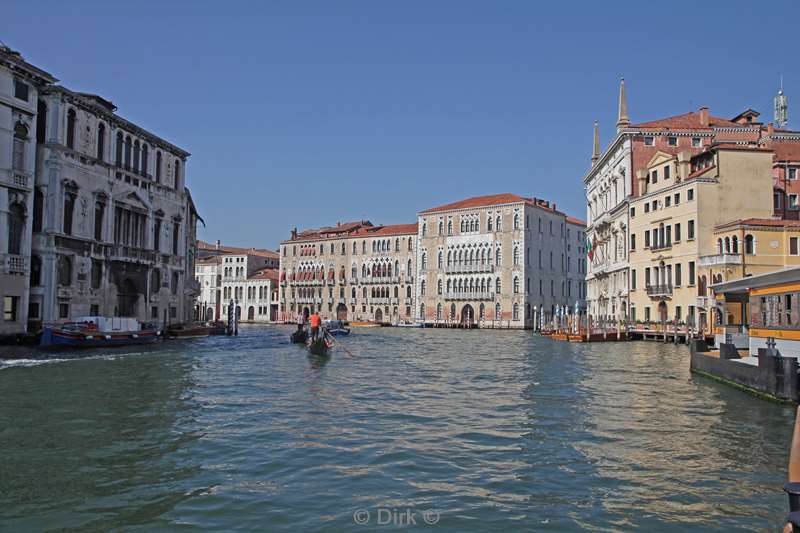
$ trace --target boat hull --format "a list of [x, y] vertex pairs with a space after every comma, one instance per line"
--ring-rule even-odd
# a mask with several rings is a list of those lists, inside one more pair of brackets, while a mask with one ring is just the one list
[[317, 356], [328, 356], [329, 345], [325, 338], [319, 338], [314, 341], [308, 341], [307, 344], [310, 353]]
[[330, 335], [337, 336], [346, 336], [350, 334], [351, 330], [348, 328], [339, 328], [337, 329], [328, 329], [327, 331]]
[[74, 331], [57, 328], [45, 327], [42, 332], [40, 347], [46, 347], [93, 348], [148, 344], [155, 342], [160, 338], [159, 332], [152, 330], [145, 330], [133, 332], [106, 332]]
[[300, 331], [296, 331], [291, 334], [290, 339], [292, 343], [299, 344], [304, 344], [307, 340], [308, 336], [307, 331], [304, 330]]

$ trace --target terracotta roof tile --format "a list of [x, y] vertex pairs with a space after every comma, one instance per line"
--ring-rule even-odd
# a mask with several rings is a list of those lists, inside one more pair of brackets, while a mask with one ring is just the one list
[[198, 239], [197, 244], [198, 249], [206, 251], [217, 251], [223, 254], [246, 255], [252, 255], [262, 257], [279, 259], [279, 253], [273, 250], [250, 248], [226, 246], [221, 246], [218, 250], [215, 244], [208, 243]]
[[786, 141], [772, 141], [770, 144], [772, 149], [775, 153], [775, 161], [800, 161], [800, 139], [796, 140]]
[[800, 228], [800, 220], [769, 219], [761, 218], [748, 218], [724, 223], [715, 226], [715, 230], [728, 229], [733, 227], [746, 226], [781, 227], [785, 227]]
[[489, 206], [523, 202], [529, 201], [529, 199], [510, 193], [497, 194], [473, 197], [447, 204], [427, 209], [419, 213], [422, 214], [427, 214], [446, 211], [479, 207], [485, 207]]
[[752, 125], [740, 124], [724, 118], [709, 116], [709, 125], [705, 126], [701, 125], [700, 116], [699, 112], [690, 112], [684, 114], [657, 120], [636, 124], [632, 124], [629, 128], [652, 129], [660, 129], [664, 128], [677, 129], [702, 129], [707, 130], [713, 127], [738, 128], [752, 127]]
[[248, 280], [266, 280], [264, 279], [275, 281], [277, 282], [279, 275], [278, 268], [265, 268], [257, 271], [248, 277]]
[[566, 216], [566, 221], [569, 223], [582, 226], [586, 226], [586, 222], [584, 222], [584, 221], [571, 216]]

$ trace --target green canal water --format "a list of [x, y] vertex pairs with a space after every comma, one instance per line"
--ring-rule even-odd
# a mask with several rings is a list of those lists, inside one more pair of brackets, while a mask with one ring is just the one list
[[338, 348], [327, 362], [308, 358], [305, 349], [288, 343], [289, 327], [246, 327], [238, 338], [212, 338], [170, 342], [154, 347], [95, 352], [78, 360], [56, 353], [45, 363], [36, 352], [4, 352], [24, 359], [0, 361], [0, 531], [230, 531], [234, 530], [320, 532], [412, 530], [452, 532], [523, 531], [777, 531], [788, 506], [782, 491], [793, 421], [793, 408], [765, 402], [719, 384], [689, 375], [687, 347], [646, 343], [574, 345], [535, 337], [530, 332], [360, 329], [341, 341], [354, 357]]

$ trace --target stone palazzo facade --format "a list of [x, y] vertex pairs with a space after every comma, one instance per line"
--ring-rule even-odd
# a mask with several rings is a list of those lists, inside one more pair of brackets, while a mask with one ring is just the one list
[[293, 231], [290, 239], [280, 244], [280, 315], [282, 320], [293, 321], [300, 314], [318, 312], [326, 318], [393, 323], [413, 320], [417, 241], [417, 224], [377, 226], [368, 221], [355, 221], [301, 232]]
[[[16, 235], [21, 224], [23, 228], [21, 243], [6, 243], [2, 252], [20, 257], [13, 266], [22, 280], [15, 283], [16, 311], [15, 331], [36, 330], [43, 323], [68, 321], [83, 315], [124, 316], [146, 321], [173, 322], [191, 318], [199, 287], [191, 274], [194, 270], [197, 213], [185, 182], [185, 166], [189, 153], [118, 115], [114, 104], [98, 95], [76, 92], [55, 84], [55, 78], [22, 74], [27, 65], [15, 51], [0, 48], [0, 69], [7, 89], [11, 81], [17, 87], [14, 104], [20, 110], [10, 118], [23, 151], [14, 162], [9, 176], [18, 175], [13, 204], [2, 220], [2, 235]], [[21, 83], [28, 86], [27, 92], [18, 88]]]
[[419, 212], [416, 224], [376, 226], [367, 221], [357, 221], [293, 234], [280, 245], [280, 312], [282, 320], [295, 320], [297, 315], [319, 311], [323, 317], [384, 323], [423, 322], [430, 325], [530, 328], [535, 327], [543, 317], [550, 318], [557, 306], [583, 307], [585, 295], [585, 236], [583, 223], [562, 213], [547, 201], [508, 194], [500, 194], [472, 198]]
[[557, 306], [581, 307], [584, 298], [583, 269], [584, 232], [583, 223], [556, 210], [555, 205], [540, 199], [522, 197], [512, 194], [499, 194], [472, 198], [425, 210], [418, 214], [417, 295], [418, 302], [416, 318], [424, 323], [487, 327], [532, 328], [551, 317]]

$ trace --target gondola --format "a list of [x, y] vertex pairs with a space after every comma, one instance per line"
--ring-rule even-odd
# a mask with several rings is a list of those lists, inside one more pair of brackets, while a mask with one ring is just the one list
[[307, 340], [306, 344], [311, 354], [322, 357], [328, 356], [328, 351], [332, 343], [326, 339], [326, 338], [323, 332], [316, 340], [312, 341], [311, 339]]
[[308, 332], [304, 329], [300, 329], [295, 331], [291, 335], [291, 342], [297, 344], [302, 344], [306, 343], [308, 336]]

